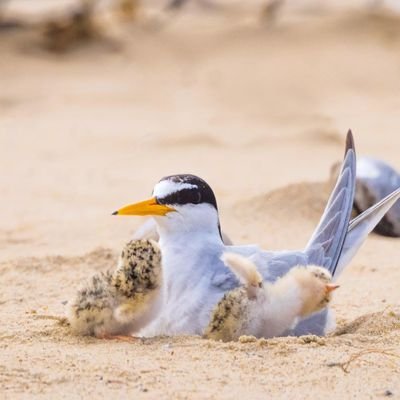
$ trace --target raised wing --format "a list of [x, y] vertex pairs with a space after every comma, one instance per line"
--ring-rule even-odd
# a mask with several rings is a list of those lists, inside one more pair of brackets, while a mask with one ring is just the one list
[[305, 249], [309, 263], [324, 266], [334, 275], [340, 257], [347, 232], [352, 210], [355, 190], [356, 178], [356, 158], [353, 137], [350, 129], [347, 134], [345, 156], [340, 173], [335, 186], [328, 201], [327, 205], [318, 225]]

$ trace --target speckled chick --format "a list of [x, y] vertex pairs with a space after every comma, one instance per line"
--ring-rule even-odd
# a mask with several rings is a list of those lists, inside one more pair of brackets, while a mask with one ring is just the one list
[[210, 322], [204, 333], [204, 337], [215, 340], [230, 341], [236, 340], [243, 335], [251, 335], [268, 338], [282, 335], [295, 324], [298, 318], [305, 317], [326, 307], [330, 303], [332, 291], [339, 286], [331, 283], [331, 275], [326, 269], [316, 266], [298, 266], [293, 268], [285, 275], [272, 284], [263, 281], [254, 263], [247, 258], [234, 253], [224, 253], [222, 260], [232, 271], [243, 285], [237, 289], [227, 292], [214, 309], [212, 313]]
[[86, 284], [79, 289], [75, 297], [68, 302], [67, 317], [74, 333], [81, 335], [91, 335], [100, 338], [112, 338], [113, 336], [130, 335], [142, 328], [157, 314], [161, 301], [161, 283], [162, 279], [161, 264], [161, 254], [158, 244], [151, 240], [137, 240], [126, 243], [120, 257], [117, 268], [114, 272], [103, 273], [94, 275]]

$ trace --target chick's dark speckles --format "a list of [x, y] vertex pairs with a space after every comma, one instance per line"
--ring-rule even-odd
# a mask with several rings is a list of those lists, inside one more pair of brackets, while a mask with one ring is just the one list
[[137, 319], [149, 310], [151, 310], [161, 285], [161, 254], [158, 246], [155, 242], [148, 240], [139, 240], [127, 243], [121, 253], [117, 269], [113, 272], [102, 273], [94, 275], [77, 293], [74, 299], [68, 303], [68, 319], [73, 330], [77, 333], [85, 335], [93, 335], [99, 337], [112, 334], [129, 334]]
[[[101, 309], [105, 307], [111, 306], [109, 299], [109, 292], [106, 287], [111, 283], [112, 276], [110, 272], [103, 273], [94, 276], [90, 279], [85, 287], [79, 290], [78, 290], [76, 302], [77, 306], [76, 308], [76, 312], [78, 316], [84, 310], [96, 309]], [[92, 300], [96, 298], [95, 302]], [[104, 285], [105, 282], [108, 285]]]
[[331, 281], [331, 277], [324, 271], [321, 269], [311, 269], [311, 273], [317, 278], [324, 282], [328, 283]]
[[331, 297], [328, 295], [326, 295], [321, 301], [318, 305], [317, 308], [319, 309], [323, 309], [330, 303]]
[[204, 333], [204, 337], [210, 339], [227, 341], [227, 338], [235, 338], [238, 332], [245, 330], [248, 322], [247, 317], [247, 313], [249, 305], [249, 301], [247, 293], [243, 287], [228, 291], [230, 292], [226, 293], [214, 309], [211, 316], [210, 322]]
[[137, 293], [144, 293], [159, 286], [159, 276], [161, 273], [161, 254], [158, 248], [148, 245], [149, 241], [132, 241], [127, 244], [121, 255], [120, 266], [114, 274], [112, 280], [112, 284], [120, 290], [124, 295], [129, 297], [133, 296]]

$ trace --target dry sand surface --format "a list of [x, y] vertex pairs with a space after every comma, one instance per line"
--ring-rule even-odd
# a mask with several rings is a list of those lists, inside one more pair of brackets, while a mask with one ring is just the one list
[[140, 339], [133, 343], [73, 337], [68, 328], [50, 316], [63, 316], [63, 302], [71, 296], [82, 279], [97, 271], [113, 267], [120, 248], [141, 221], [134, 218], [118, 218], [109, 216], [119, 206], [148, 197], [154, 183], [164, 175], [189, 171], [206, 179], [214, 189], [220, 204], [222, 225], [236, 243], [258, 243], [268, 249], [300, 248], [306, 243], [321, 214], [330, 189], [326, 182], [331, 164], [342, 157], [346, 129], [353, 128], [358, 153], [384, 158], [399, 170], [400, 120], [400, 20], [357, 13], [314, 13], [288, 17], [272, 27], [260, 26], [255, 19], [235, 13], [188, 10], [159, 29], [147, 24], [114, 27], [111, 40], [96, 42], [57, 56], [40, 48], [38, 35], [29, 31], [0, 32], [0, 203], [1, 215], [0, 238], [0, 399], [35, 398], [169, 398], [173, 399], [360, 398], [400, 397], [400, 241], [371, 235], [340, 279], [333, 306], [338, 318], [339, 331], [326, 338], [309, 337], [276, 339], [223, 344], [192, 337]]

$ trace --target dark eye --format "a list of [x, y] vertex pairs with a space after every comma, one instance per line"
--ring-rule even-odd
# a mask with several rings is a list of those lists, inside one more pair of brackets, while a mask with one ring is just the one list
[[172, 197], [174, 197], [172, 202], [171, 200], [172, 205], [173, 204], [197, 204], [201, 203], [202, 199], [201, 192], [197, 190], [189, 189], [190, 190], [185, 189], [175, 193]]
[[195, 204], [199, 204], [201, 201], [201, 193], [199, 192], [194, 192], [193, 194], [193, 198], [192, 203]]

